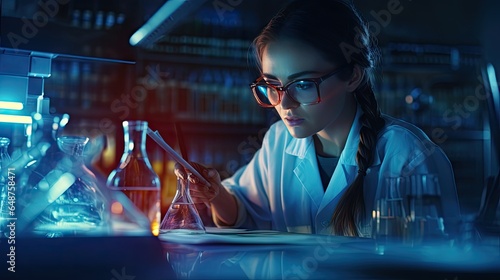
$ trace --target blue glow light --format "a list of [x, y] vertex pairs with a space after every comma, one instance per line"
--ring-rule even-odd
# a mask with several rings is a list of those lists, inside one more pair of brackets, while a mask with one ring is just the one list
[[35, 113], [34, 115], [33, 113], [33, 118], [34, 120], [39, 121], [42, 119], [42, 115], [39, 113]]
[[66, 126], [68, 124], [69, 120], [69, 115], [67, 114], [63, 114], [63, 115], [59, 123], [59, 124], [61, 128]]
[[500, 108], [500, 96], [497, 79], [496, 80], [495, 70], [492, 64], [488, 64], [487, 67], [487, 69], [488, 77], [494, 102], [494, 107], [496, 108]]
[[130, 37], [129, 42], [132, 46], [135, 46], [145, 39], [148, 35], [152, 33], [168, 18], [183, 4], [188, 1], [184, 0], [169, 0], [142, 26]]
[[22, 110], [24, 107], [23, 103], [21, 102], [14, 102], [4, 101], [0, 101], [0, 109], [18, 110]]
[[0, 114], [0, 122], [10, 123], [25, 124], [30, 124], [32, 123], [32, 119], [31, 116], [24, 116], [14, 115]]

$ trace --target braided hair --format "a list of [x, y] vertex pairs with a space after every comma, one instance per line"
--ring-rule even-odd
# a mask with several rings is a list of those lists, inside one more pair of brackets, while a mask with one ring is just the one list
[[358, 166], [358, 172], [354, 180], [347, 188], [340, 200], [334, 212], [331, 220], [333, 233], [339, 235], [358, 236], [357, 222], [363, 218], [365, 211], [363, 188], [365, 175], [373, 160], [378, 134], [385, 124], [380, 112], [373, 90], [371, 72], [377, 60], [378, 53], [375, 40], [370, 37], [368, 26], [353, 5], [339, 0], [295, 0], [290, 3], [275, 16], [271, 20], [254, 40], [253, 45], [254, 56], [259, 67], [264, 49], [271, 42], [286, 38], [300, 40], [314, 47], [322, 53], [326, 59], [332, 62], [341, 64], [350, 64], [337, 76], [343, 80], [348, 80], [353, 74], [354, 65], [361, 67], [365, 73], [361, 82], [354, 92], [354, 97], [363, 112], [359, 120], [361, 125], [360, 134], [360, 140], [356, 156], [356, 162]]

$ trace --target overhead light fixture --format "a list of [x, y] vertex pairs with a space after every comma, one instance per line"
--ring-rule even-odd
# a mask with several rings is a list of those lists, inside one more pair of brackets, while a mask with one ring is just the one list
[[30, 116], [14, 115], [4, 114], [0, 114], [0, 122], [8, 123], [25, 124], [31, 124], [32, 122], [32, 117]]
[[21, 102], [14, 102], [4, 101], [0, 101], [0, 109], [17, 110], [21, 110], [24, 108], [24, 104]]
[[[498, 82], [495, 73], [495, 69], [492, 64], [488, 64], [487, 67], [487, 71], [489, 82], [491, 88], [491, 92], [493, 96], [494, 107], [499, 109], [500, 110], [500, 96]], [[500, 112], [498, 113], [500, 116]]]
[[168, 0], [155, 14], [130, 37], [129, 42], [132, 46], [136, 46], [149, 47], [162, 36], [163, 36], [179, 22], [196, 9], [207, 0]]

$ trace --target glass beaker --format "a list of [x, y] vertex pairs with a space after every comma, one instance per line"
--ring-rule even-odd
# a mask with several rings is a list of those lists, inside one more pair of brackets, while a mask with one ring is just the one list
[[111, 190], [122, 191], [147, 218], [150, 222], [150, 229], [154, 236], [159, 235], [159, 228], [161, 216], [160, 209], [160, 181], [158, 176], [153, 169], [146, 152], [146, 139], [148, 124], [146, 121], [125, 121], [122, 123], [124, 131], [124, 152], [122, 156], [118, 167], [111, 172], [107, 179], [107, 185]]
[[57, 163], [55, 168], [48, 173], [27, 193], [29, 202], [22, 211], [18, 228], [23, 229], [28, 225], [33, 233], [43, 235], [47, 237], [56, 237], [74, 235], [108, 235], [109, 224], [109, 218], [107, 210], [107, 199], [99, 187], [95, 175], [84, 165], [83, 156], [84, 147], [88, 141], [88, 137], [74, 136], [63, 136], [57, 138], [58, 147], [65, 154]]
[[448, 235], [445, 230], [440, 195], [440, 188], [437, 176], [432, 174], [423, 174], [419, 175], [412, 175], [407, 179], [410, 180], [407, 198], [409, 219], [408, 224], [409, 242], [413, 245], [432, 242], [443, 241], [447, 239]]
[[201, 234], [205, 233], [205, 227], [189, 193], [189, 187], [190, 183], [189, 180], [184, 180], [180, 178], [177, 178], [177, 190], [170, 206], [162, 221], [160, 228], [161, 233], [173, 232], [178, 233], [197, 234]]
[[405, 178], [399, 177], [393, 178], [386, 178], [384, 186], [380, 189], [376, 202], [375, 210], [373, 212], [373, 223], [372, 228], [373, 232], [373, 236], [377, 243], [377, 245], [383, 245], [390, 242], [402, 242], [404, 238], [407, 227], [406, 219], [407, 215], [405, 210], [403, 198], [405, 183]]
[[445, 241], [448, 237], [444, 227], [443, 215], [441, 207], [440, 192], [438, 177], [432, 174], [419, 174], [404, 177], [386, 178], [385, 185], [379, 190], [376, 202], [376, 207], [373, 213], [373, 235], [376, 240], [377, 245], [384, 244], [388, 241], [411, 246], [425, 245], [434, 242]]

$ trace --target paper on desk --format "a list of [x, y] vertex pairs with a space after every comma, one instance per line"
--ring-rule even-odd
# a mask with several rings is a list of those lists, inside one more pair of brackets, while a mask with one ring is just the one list
[[160, 233], [159, 238], [162, 241], [171, 243], [190, 244], [219, 244], [223, 243], [232, 244], [292, 244], [296, 245], [305, 244], [311, 244], [318, 243], [318, 238], [322, 238], [316, 235], [306, 234], [291, 233], [267, 230], [256, 230], [234, 229], [211, 228], [207, 228], [205, 234], [191, 234], [170, 232], [166, 233]]

